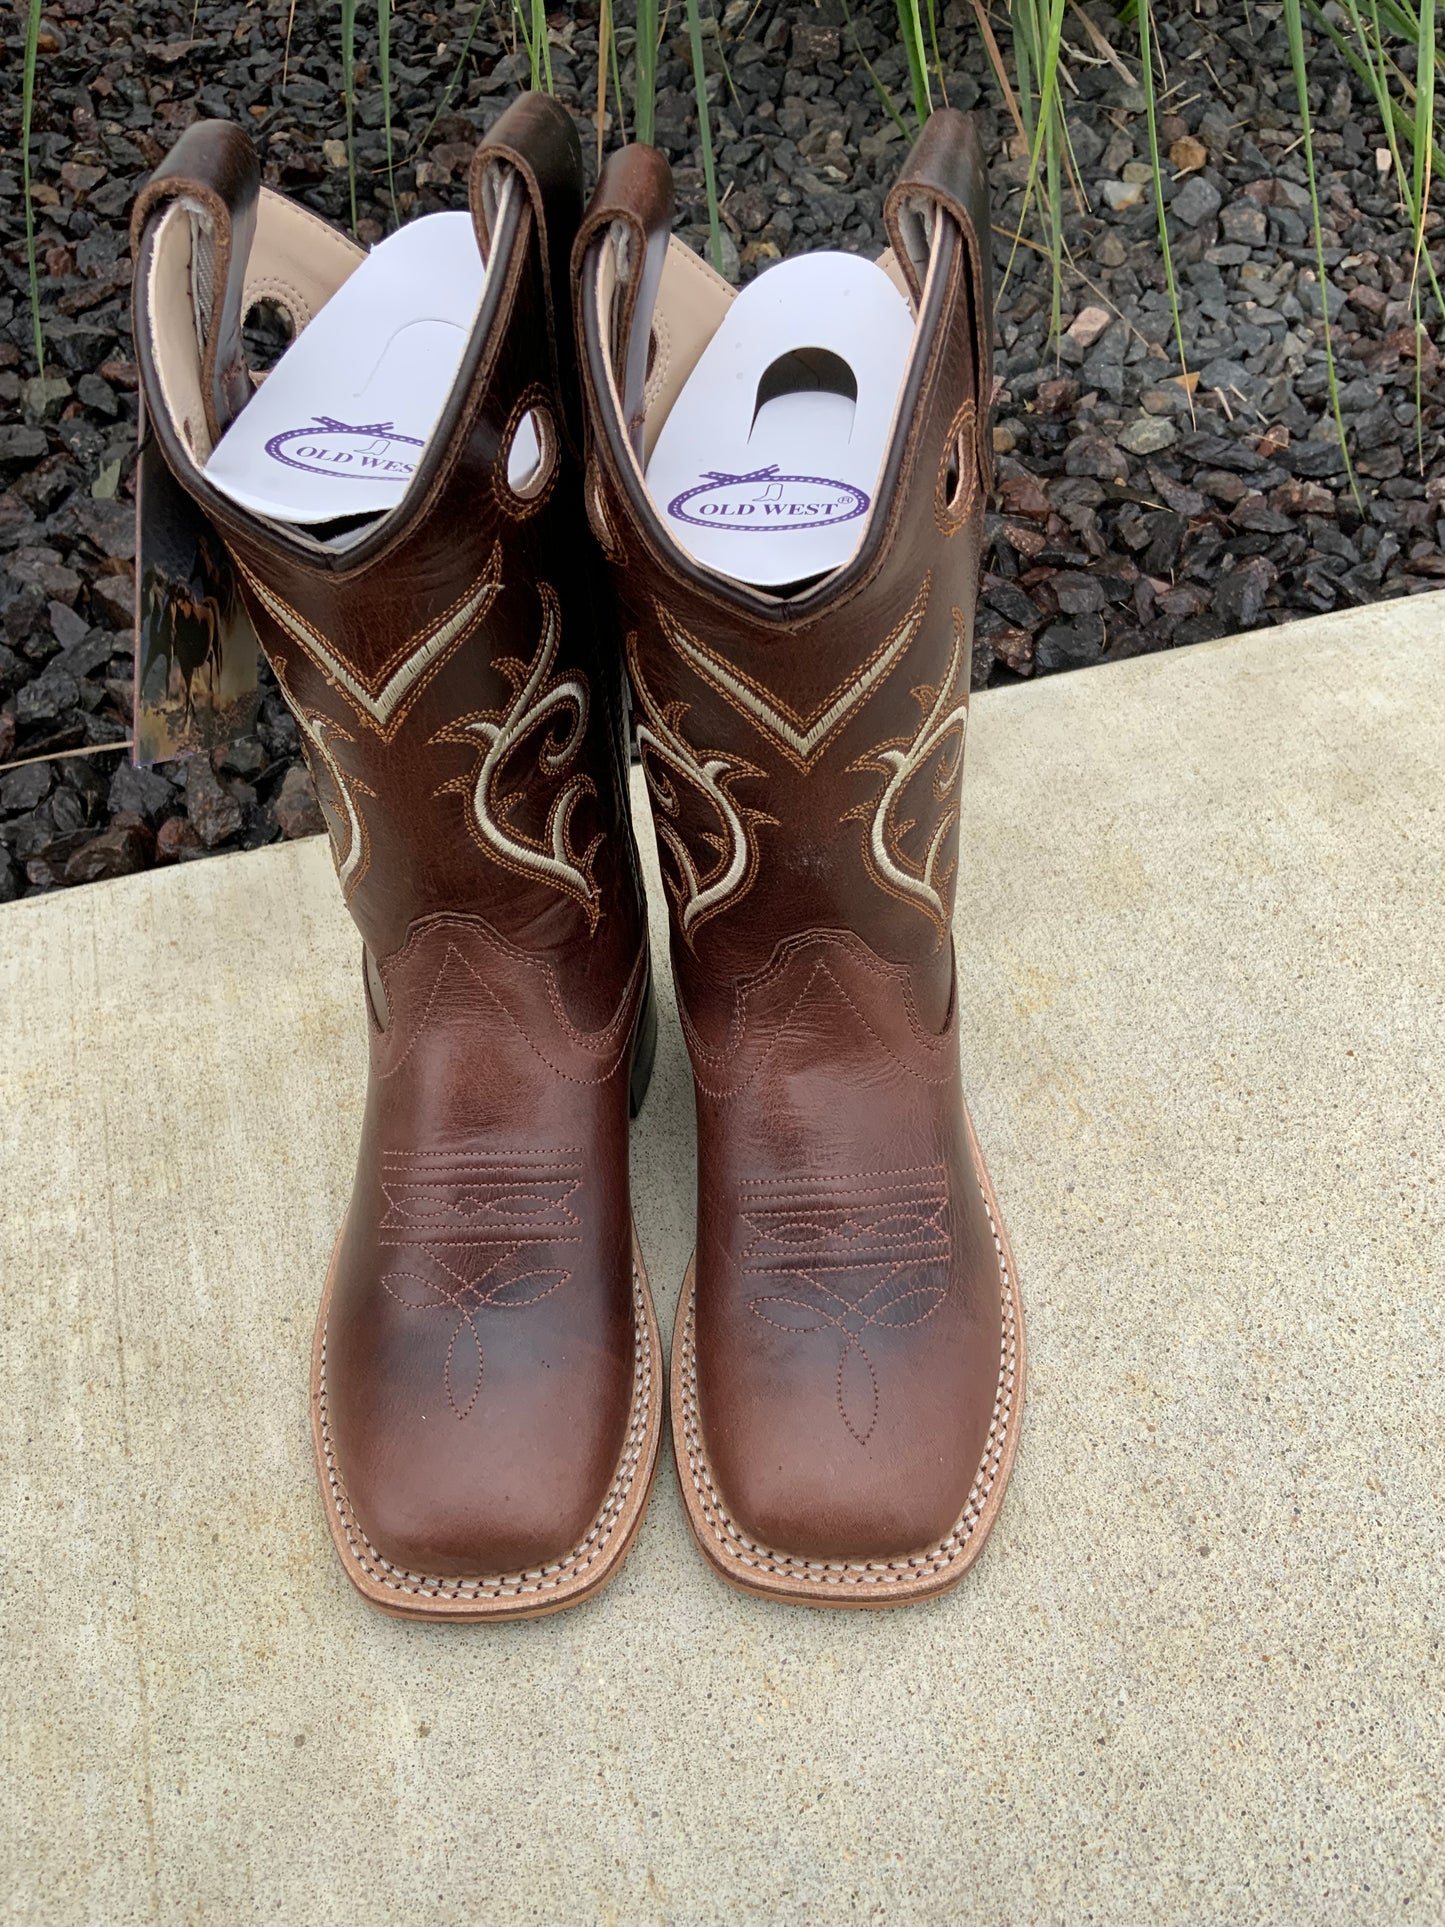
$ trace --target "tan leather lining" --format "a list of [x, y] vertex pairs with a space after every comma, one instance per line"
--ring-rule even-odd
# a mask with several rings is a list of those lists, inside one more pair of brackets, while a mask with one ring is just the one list
[[[644, 462], [650, 457], [655, 441], [682, 388], [717, 330], [735, 295], [735, 289], [675, 235], [669, 241], [653, 325], [657, 346], [647, 383]], [[603, 296], [604, 327], [612, 306], [610, 282]], [[604, 262], [612, 263], [612, 254], [604, 255]]]
[[908, 303], [911, 312], [916, 320], [918, 309], [904, 273], [891, 247], [877, 258], [876, 264], [895, 285]]
[[[194, 275], [197, 211], [182, 195], [163, 213], [152, 253], [147, 305], [152, 333], [152, 353], [162, 395], [175, 429], [199, 469], [212, 453], [202, 394], [202, 349]], [[271, 190], [261, 190], [255, 241], [246, 272], [244, 298], [246, 309], [261, 299], [275, 300], [289, 314], [298, 335], [364, 259], [366, 251], [329, 227], [325, 222]]]
[[[910, 294], [910, 307], [915, 317], [915, 334], [890, 425], [888, 446], [892, 447], [906, 429], [903, 410], [910, 405], [909, 398], [914, 372], [920, 358], [930, 351], [932, 344], [925, 341], [917, 323], [918, 315], [926, 304], [933, 280], [939, 269], [939, 250], [932, 248], [927, 262], [922, 293], [918, 301], [914, 302]], [[872, 510], [864, 521], [855, 550], [864, 540], [872, 519]], [[901, 270], [890, 254], [893, 279], [901, 275]]]
[[259, 300], [274, 300], [290, 314], [297, 336], [364, 260], [366, 251], [304, 208], [265, 187], [259, 197], [255, 239], [246, 270], [244, 299], [247, 310]]
[[192, 216], [183, 201], [177, 199], [163, 213], [152, 253], [147, 305], [151, 322], [152, 350], [161, 393], [177, 435], [200, 466], [211, 452], [201, 389], [201, 353], [192, 298]]

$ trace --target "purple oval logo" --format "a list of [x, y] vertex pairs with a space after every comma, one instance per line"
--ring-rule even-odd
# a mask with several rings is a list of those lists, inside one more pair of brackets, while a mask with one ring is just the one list
[[314, 474], [375, 480], [406, 480], [415, 471], [417, 452], [425, 447], [425, 441], [397, 433], [390, 422], [356, 426], [324, 416], [316, 416], [308, 427], [284, 431], [268, 439], [264, 452], [279, 463]]
[[865, 514], [871, 504], [868, 495], [852, 484], [817, 476], [781, 474], [775, 465], [745, 474], [707, 471], [701, 484], [680, 493], [667, 506], [669, 516], [695, 527], [762, 533], [834, 526]]

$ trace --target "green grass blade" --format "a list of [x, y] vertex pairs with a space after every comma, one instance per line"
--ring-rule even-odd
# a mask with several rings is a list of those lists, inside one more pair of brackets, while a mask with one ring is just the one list
[[521, 0], [511, 0], [512, 19], [529, 61], [529, 87], [534, 91], [539, 91], [540, 70], [539, 55], [529, 18]]
[[908, 139], [908, 129], [888, 90], [863, 52], [858, 40], [857, 30], [847, 0], [841, 0], [845, 20], [854, 39], [856, 53], [871, 81], [885, 111], [903, 137]]
[[714, 15], [712, 23], [717, 44], [721, 73], [730, 98], [734, 106], [740, 113], [743, 111], [740, 97], [732, 75], [731, 67], [727, 57], [720, 24]]
[[1414, 288], [1413, 298], [1415, 333], [1415, 370], [1414, 394], [1416, 418], [1417, 462], [1422, 479], [1426, 471], [1426, 456], [1423, 429], [1424, 401], [1424, 351], [1427, 338], [1423, 321], [1419, 281], [1417, 277]]
[[643, 144], [654, 144], [657, 60], [659, 29], [657, 0], [637, 0], [635, 53], [636, 71], [634, 114], [636, 139]]
[[1299, 108], [1307, 178], [1313, 213], [1316, 261], [1324, 335], [1327, 377], [1339, 442], [1352, 492], [1357, 503], [1362, 506], [1360, 493], [1349, 454], [1346, 431], [1341, 408], [1328, 303], [1327, 282], [1322, 233], [1323, 229], [1315, 164], [1312, 119], [1309, 101], [1307, 61], [1304, 44], [1301, 0], [1284, 0], [1284, 15]]
[[1014, 44], [1018, 94], [1026, 136], [1032, 148], [1037, 126], [1037, 106], [1035, 77], [1040, 65], [1035, 59], [1033, 22], [1025, 6], [1016, 10], [1014, 30]]
[[44, 353], [40, 310], [33, 199], [31, 191], [31, 148], [36, 71], [42, 0], [30, 0], [27, 16], [23, 64], [22, 120], [22, 180], [30, 306], [34, 347], [38, 372], [44, 374]]
[[1422, 260], [1441, 316], [1445, 321], [1445, 298], [1437, 274], [1434, 260], [1425, 244], [1425, 230], [1428, 219], [1432, 186], [1436, 169], [1445, 173], [1445, 159], [1431, 138], [1422, 138], [1422, 128], [1431, 129], [1436, 125], [1435, 106], [1438, 64], [1437, 9], [1435, 0], [1426, 0], [1421, 22], [1420, 67], [1417, 71], [1417, 104], [1415, 128], [1417, 167], [1421, 151], [1425, 154], [1423, 187], [1417, 192], [1414, 212], [1416, 241], [1415, 270], [1416, 292]]
[[[1318, 0], [1305, 0], [1316, 26], [1330, 38], [1336, 49], [1374, 93], [1388, 138], [1393, 146], [1398, 137], [1414, 155], [1418, 143], [1419, 127], [1416, 115], [1389, 92], [1389, 70], [1393, 70], [1408, 95], [1416, 92], [1414, 80], [1404, 74], [1384, 46], [1377, 7], [1373, 8], [1374, 42], [1355, 16], [1350, 21], [1365, 52], [1362, 56]], [[1433, 144], [1433, 171], [1445, 172], [1445, 151], [1437, 140]], [[1414, 45], [1421, 30], [1418, 25], [1410, 30], [1410, 45]], [[1408, 174], [1401, 174], [1401, 182], [1408, 193], [1411, 184]], [[1355, 0], [1342, 0], [1353, 17]], [[1374, 70], [1377, 56], [1379, 63], [1379, 78]]]
[[1182, 319], [1162, 191], [1162, 167], [1158, 126], [1157, 93], [1154, 66], [1152, 0], [1140, 0], [1137, 10], [1142, 82], [1146, 105], [1146, 121], [1158, 228], [1181, 371], [1186, 377], [1189, 372], [1182, 328]]
[[354, 235], [358, 225], [354, 134], [355, 87], [354, 82], [355, 54], [355, 0], [341, 0], [342, 74], [345, 110], [347, 158], [351, 227]]
[[984, 0], [970, 0], [979, 30], [986, 47], [993, 76], [1020, 137], [1027, 138], [1017, 94], [1011, 81], [992, 27]]
[[[1059, 78], [1065, 0], [1042, 0], [1046, 17], [1030, 24], [1030, 31], [1038, 30], [1034, 53], [1040, 64], [1036, 116], [1031, 131], [1030, 167], [1024, 185], [1018, 232], [1020, 236], [1036, 189], [1041, 163], [1048, 154], [1051, 139], [1058, 141], [1054, 117], [1060, 113]], [[1049, 252], [1055, 259], [1057, 231], [1061, 228], [1061, 213], [1055, 185], [1043, 216], [1046, 229], [1050, 233]], [[1016, 239], [1004, 278], [1006, 284], [1019, 243]], [[1033, 111], [1026, 109], [1026, 121]]]
[[701, 22], [697, 0], [684, 0], [692, 61], [705, 187], [708, 207], [710, 251], [714, 268], [722, 273], [721, 231], [709, 111], [706, 92], [706, 76]]
[[897, 17], [907, 59], [917, 124], [921, 128], [931, 112], [931, 101], [921, 19], [917, 0], [896, 0]]
[[941, 100], [945, 106], [949, 105], [943, 64], [938, 41], [936, 0], [927, 0], [927, 10], [929, 34], [934, 64]]
[[382, 88], [386, 163], [391, 219], [397, 224], [397, 208], [395, 187], [390, 59], [391, 33], [391, 0], [378, 0], [378, 63], [380, 83]]
[[1420, 20], [1413, 7], [1407, 4], [1405, 0], [1379, 0], [1379, 4], [1392, 31], [1407, 39], [1412, 45], [1416, 44], [1420, 28]]
[[[1360, 15], [1358, 0], [1343, 0], [1349, 23], [1363, 53], [1356, 59], [1352, 49], [1345, 49], [1357, 70], [1364, 70], [1379, 112], [1392, 163], [1397, 190], [1408, 215], [1416, 243], [1412, 293], [1415, 328], [1415, 383], [1417, 460], [1423, 475], [1425, 467], [1423, 420], [1424, 355], [1427, 339], [1423, 323], [1420, 270], [1422, 264], [1441, 312], [1445, 315], [1445, 299], [1431, 254], [1423, 245], [1424, 221], [1413, 188], [1413, 163], [1408, 171], [1402, 156], [1400, 123], [1404, 121], [1406, 141], [1413, 141], [1417, 129], [1390, 95], [1389, 69], [1393, 66], [1385, 47], [1380, 8], [1387, 0], [1367, 0], [1369, 18]], [[1338, 40], [1332, 22], [1324, 21], [1327, 31]], [[1310, 0], [1312, 12], [1316, 11], [1315, 0]]]
[[619, 135], [624, 142], [628, 139], [624, 94], [622, 87], [617, 39], [614, 22], [614, 31], [610, 34], [608, 51], [612, 80], [612, 90], [616, 103]]
[[609, 54], [612, 44], [611, 0], [600, 0], [598, 26], [596, 133], [596, 155], [599, 174], [603, 163], [604, 145], [604, 122], [606, 114], [609, 74]]
[[1050, 338], [1057, 340], [1062, 330], [1062, 274], [1063, 230], [1060, 216], [1062, 196], [1061, 167], [1060, 116], [1050, 116], [1046, 131], [1046, 149], [1045, 180], [1051, 217], [1047, 223], [1051, 281]]
[[[1364, 52], [1356, 66], [1365, 72], [1375, 98], [1395, 174], [1396, 185], [1416, 239], [1415, 280], [1422, 264], [1441, 312], [1445, 316], [1445, 294], [1441, 288], [1433, 258], [1423, 246], [1425, 212], [1416, 197], [1413, 175], [1413, 157], [1417, 151], [1417, 125], [1389, 93], [1389, 68], [1394, 65], [1385, 50], [1380, 14], [1381, 0], [1368, 0], [1371, 15], [1367, 21], [1359, 15], [1357, 0], [1344, 0], [1350, 23]], [[1412, 155], [1411, 168], [1406, 168], [1400, 144], [1403, 137]], [[1439, 146], [1434, 148], [1435, 167], [1440, 167]], [[1337, 38], [1332, 22], [1325, 21], [1326, 30]], [[1314, 12], [1316, 0], [1310, 0]]]
[[1436, 66], [1436, 0], [1422, 0], [1418, 42], [1414, 131], [1414, 195], [1416, 215], [1416, 272], [1423, 247], [1432, 171]]
[[555, 92], [550, 51], [550, 39], [546, 14], [545, 0], [531, 0], [532, 12], [533, 88], [538, 89], [540, 80], [545, 79], [545, 90], [550, 94]]
[[412, 149], [415, 154], [424, 154], [433, 130], [443, 114], [449, 107], [464, 70], [482, 15], [491, 8], [493, 0], [477, 0], [466, 37], [451, 76], [447, 83], [437, 107]]

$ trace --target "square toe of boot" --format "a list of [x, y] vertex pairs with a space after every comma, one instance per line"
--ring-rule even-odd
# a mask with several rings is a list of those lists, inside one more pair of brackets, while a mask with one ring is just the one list
[[353, 1509], [375, 1551], [393, 1565], [411, 1573], [449, 1579], [487, 1577], [524, 1572], [565, 1560], [574, 1554], [603, 1505], [611, 1469], [595, 1481], [563, 1475], [550, 1478], [540, 1472], [523, 1490], [502, 1489], [455, 1498], [449, 1504], [441, 1494], [421, 1495], [409, 1484], [367, 1494], [362, 1502], [352, 1497]]
[[893, 1463], [848, 1439], [848, 1450], [819, 1456], [806, 1470], [759, 1449], [756, 1441], [712, 1468], [721, 1498], [737, 1528], [757, 1545], [776, 1552], [810, 1560], [893, 1560], [922, 1553], [949, 1537], [966, 1505], [982, 1451], [941, 1455], [927, 1465], [919, 1458]]

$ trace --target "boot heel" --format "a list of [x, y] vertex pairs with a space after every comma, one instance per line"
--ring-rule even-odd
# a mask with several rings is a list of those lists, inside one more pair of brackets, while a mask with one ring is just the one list
[[629, 1089], [629, 1120], [635, 1120], [641, 1111], [650, 1083], [655, 1060], [658, 1025], [654, 990], [650, 972], [634, 1034]]

